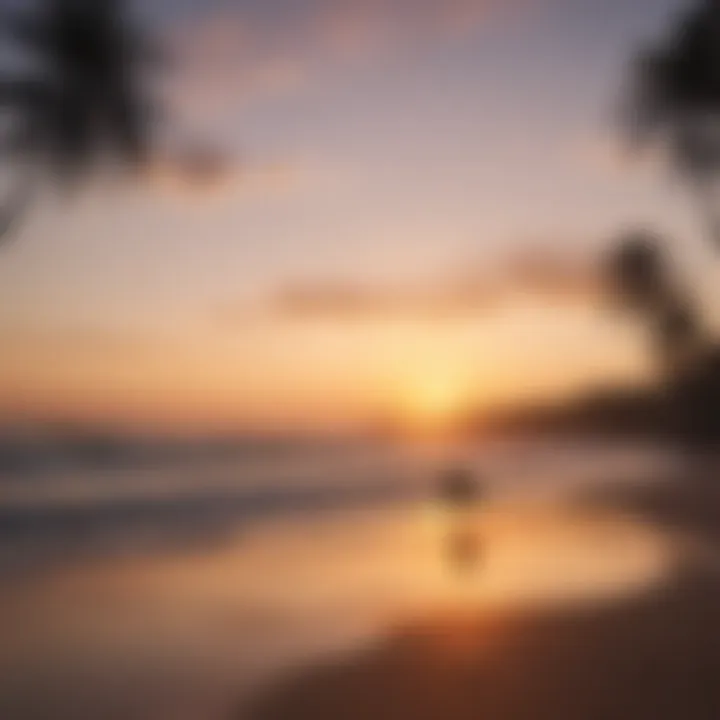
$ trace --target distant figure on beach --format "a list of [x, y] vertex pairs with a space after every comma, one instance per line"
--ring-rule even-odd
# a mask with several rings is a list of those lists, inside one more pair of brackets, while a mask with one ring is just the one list
[[466, 574], [476, 569], [481, 559], [481, 543], [477, 532], [474, 512], [481, 498], [481, 489], [472, 472], [463, 468], [452, 468], [441, 475], [439, 491], [440, 500], [447, 508], [451, 516], [450, 527], [444, 545], [445, 559], [451, 569], [459, 574]]

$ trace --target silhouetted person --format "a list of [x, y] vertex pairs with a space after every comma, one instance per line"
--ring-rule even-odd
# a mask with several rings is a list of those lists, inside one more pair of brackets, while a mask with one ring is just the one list
[[481, 559], [482, 549], [476, 526], [476, 520], [474, 513], [481, 498], [481, 489], [471, 471], [462, 468], [452, 468], [441, 475], [439, 490], [440, 501], [445, 505], [450, 515], [450, 527], [445, 542], [445, 557], [448, 564], [453, 570], [461, 574], [469, 573], [476, 568]]

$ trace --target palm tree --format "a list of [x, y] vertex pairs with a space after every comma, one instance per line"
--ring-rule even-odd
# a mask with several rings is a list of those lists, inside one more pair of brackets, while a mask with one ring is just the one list
[[613, 297], [623, 308], [632, 312], [642, 320], [650, 333], [661, 376], [660, 392], [666, 411], [666, 427], [685, 449], [706, 451], [717, 446], [720, 430], [720, 355], [708, 335], [694, 305], [679, 288], [667, 265], [658, 240], [652, 234], [641, 232], [624, 237], [609, 257], [606, 270]]
[[654, 234], [644, 231], [635, 231], [622, 237], [608, 258], [606, 272], [613, 298], [618, 300], [622, 306], [633, 311], [644, 312], [653, 312], [661, 303], [667, 292], [669, 281], [667, 275], [666, 264], [658, 238]]
[[657, 354], [663, 361], [666, 377], [671, 380], [695, 369], [696, 365], [706, 354], [709, 344], [695, 309], [688, 300], [677, 294], [671, 294], [659, 308], [653, 326]]
[[36, 12], [17, 11], [0, 16], [0, 27], [28, 57], [30, 69], [20, 74], [0, 76], [0, 105], [4, 122], [0, 148], [5, 162], [12, 164], [16, 180], [0, 214], [0, 239], [6, 237], [15, 221], [29, 205], [36, 190], [45, 178], [65, 188], [73, 189], [103, 165], [135, 170], [147, 163], [150, 143], [152, 107], [147, 71], [154, 61], [154, 50], [149, 40], [129, 20], [124, 0], [44, 0]]
[[637, 63], [631, 88], [628, 124], [632, 139], [642, 145], [652, 142], [663, 144], [669, 151], [672, 164], [691, 185], [708, 220], [713, 240], [720, 245], [720, 218], [716, 204], [715, 183], [720, 173], [720, 0], [700, 0], [698, 6], [681, 18], [681, 22], [664, 42], [642, 54]]
[[621, 306], [642, 318], [652, 333], [654, 346], [668, 379], [688, 370], [704, 351], [707, 340], [700, 320], [691, 302], [679, 288], [678, 284], [670, 271], [658, 238], [651, 233], [642, 231], [631, 233], [623, 237], [608, 259], [606, 271], [612, 296]]

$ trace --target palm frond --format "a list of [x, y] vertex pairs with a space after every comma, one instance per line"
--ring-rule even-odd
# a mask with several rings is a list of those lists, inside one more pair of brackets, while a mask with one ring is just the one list
[[[109, 160], [113, 167], [137, 168], [149, 161], [152, 130], [155, 126], [147, 73], [160, 57], [155, 45], [130, 21], [126, 0], [43, 0], [36, 11], [0, 14], [5, 33], [30, 55], [38, 74], [0, 77], [0, 120], [13, 131], [5, 137], [0, 137], [0, 152], [16, 160], [29, 159], [61, 187], [73, 190]], [[13, 210], [24, 205], [14, 196], [4, 210], [0, 201], [0, 233], [12, 224], [6, 219], [19, 214]]]
[[7, 11], [0, 13], [0, 27], [6, 34], [20, 45], [32, 51], [42, 51], [47, 44], [48, 34], [46, 23], [42, 17], [22, 11]]
[[41, 113], [47, 110], [54, 94], [51, 84], [45, 80], [37, 78], [0, 78], [0, 108], [14, 110], [19, 114], [26, 116], [31, 113]]

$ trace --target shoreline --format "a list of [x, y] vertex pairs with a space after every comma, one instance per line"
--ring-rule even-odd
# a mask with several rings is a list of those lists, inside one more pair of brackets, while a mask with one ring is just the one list
[[368, 651], [285, 678], [261, 692], [247, 710], [235, 715], [235, 720], [329, 720], [333, 718], [386, 720], [468, 720], [479, 718], [494, 720], [714, 720], [720, 711], [720, 564], [705, 563], [720, 556], [720, 488], [708, 483], [681, 483], [678, 479], [672, 485], [614, 489], [579, 500], [578, 507], [597, 507], [626, 512], [659, 528], [674, 530], [706, 549], [706, 555], [661, 586], [635, 596], [600, 605], [552, 610], [460, 613], [432, 616], [390, 632], [386, 641]]

